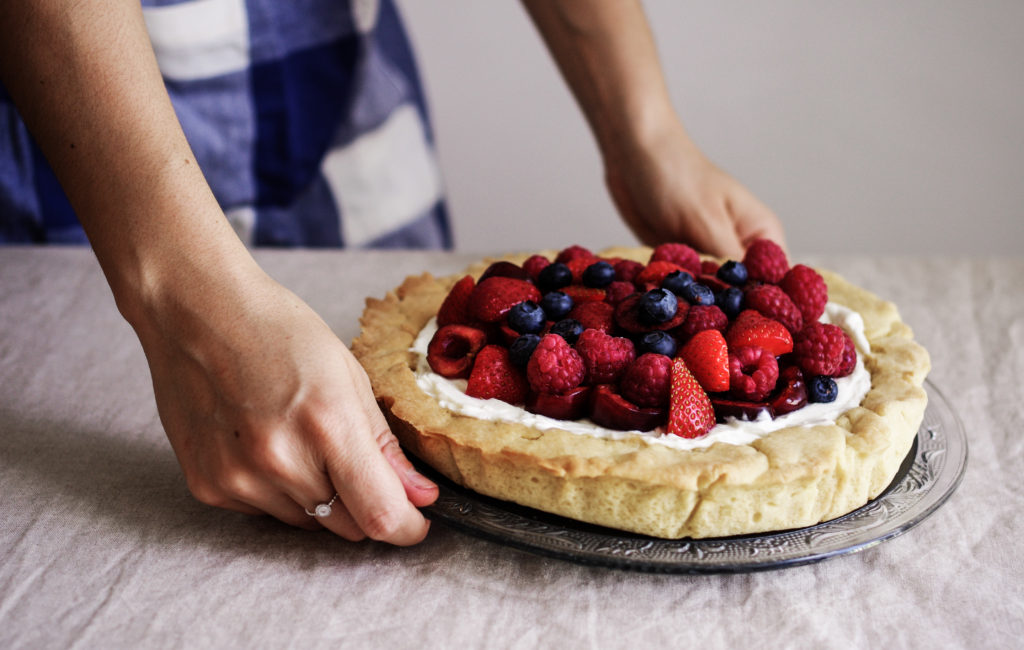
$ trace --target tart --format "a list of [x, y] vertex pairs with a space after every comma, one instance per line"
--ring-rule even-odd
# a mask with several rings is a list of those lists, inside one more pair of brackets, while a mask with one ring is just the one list
[[[610, 249], [595, 255], [579, 247], [482, 261], [456, 276], [437, 278], [428, 273], [408, 278], [382, 300], [369, 297], [352, 350], [366, 370], [383, 413], [403, 447], [453, 481], [482, 494], [597, 525], [668, 539], [719, 537], [805, 527], [841, 516], [862, 506], [887, 488], [911, 447], [928, 401], [922, 385], [931, 363], [892, 304], [830, 272], [789, 263], [771, 243], [752, 246], [740, 264], [700, 257], [682, 244]], [[571, 331], [546, 317], [536, 336], [543, 341], [524, 353], [514, 347], [536, 310], [552, 291], [571, 295], [576, 306], [591, 302], [611, 305], [573, 312], [588, 326]], [[561, 360], [566, 348], [582, 348], [581, 340], [630, 340], [634, 353], [622, 369], [586, 360], [582, 383], [574, 361], [549, 376], [543, 353]], [[665, 288], [684, 276], [710, 290], [712, 303], [727, 315], [724, 324], [714, 309], [693, 309], [709, 299], [678, 288], [676, 311], [663, 309]], [[825, 305], [815, 282], [826, 288], [829, 307], [851, 315], [858, 331], [835, 343], [833, 325], [820, 324], [816, 314]], [[771, 333], [792, 329], [790, 347], [774, 348], [771, 339], [744, 339], [743, 319], [772, 322]], [[479, 397], [456, 396], [470, 408], [458, 407], [442, 393], [425, 388], [424, 377], [438, 378], [434, 367], [455, 379], [446, 383], [446, 393], [475, 392]], [[849, 341], [856, 342], [855, 364], [861, 388], [839, 387], [839, 406], [828, 404], [841, 380], [828, 376], [853, 373]], [[723, 380], [715, 356], [700, 340], [728, 340], [729, 379]], [[443, 349], [438, 321], [446, 332], [459, 327], [478, 332]], [[498, 299], [477, 290], [493, 277], [506, 278]], [[545, 268], [558, 264], [570, 269], [572, 280], [553, 280]], [[740, 289], [743, 309], [723, 303], [727, 289]], [[770, 387], [754, 386], [760, 363], [769, 375]], [[616, 431], [640, 421], [650, 430]], [[524, 304], [511, 317], [509, 303]], [[444, 364], [467, 359], [466, 368]], [[434, 365], [424, 359], [434, 345]]]

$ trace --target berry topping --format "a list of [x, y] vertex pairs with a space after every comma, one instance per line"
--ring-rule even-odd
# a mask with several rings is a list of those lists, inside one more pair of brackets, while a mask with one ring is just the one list
[[572, 274], [574, 284], [581, 284], [583, 281], [583, 276], [587, 268], [598, 262], [597, 258], [592, 257], [590, 258], [576, 258], [565, 263]]
[[715, 297], [715, 304], [725, 313], [728, 318], [733, 319], [742, 311], [743, 305], [743, 291], [735, 287], [731, 287], [718, 293]]
[[643, 270], [644, 266], [642, 263], [632, 260], [621, 260], [614, 265], [617, 281], [634, 282], [636, 276]]
[[684, 287], [680, 297], [692, 305], [713, 305], [715, 301], [714, 293], [709, 286], [695, 282]]
[[636, 291], [635, 286], [632, 282], [620, 281], [613, 281], [605, 290], [606, 294], [605, 301], [612, 305], [617, 305], [624, 299]]
[[549, 320], [560, 320], [569, 314], [572, 309], [574, 304], [572, 298], [562, 291], [553, 291], [544, 295], [540, 303], [541, 306]]
[[667, 432], [685, 438], [696, 438], [707, 434], [715, 423], [715, 411], [708, 396], [687, 367], [686, 362], [681, 358], [677, 358], [671, 365], [669, 414]]
[[747, 309], [740, 313], [732, 323], [726, 333], [726, 339], [730, 349], [745, 346], [758, 346], [768, 350], [773, 356], [780, 356], [793, 350], [793, 338], [789, 331], [779, 322], [766, 318], [756, 311]]
[[504, 277], [490, 277], [477, 284], [469, 297], [468, 308], [471, 317], [486, 323], [494, 323], [502, 320], [513, 307], [521, 302], [529, 300], [540, 301], [542, 295], [533, 284], [527, 281]]
[[504, 277], [522, 280], [531, 280], [529, 274], [521, 267], [513, 263], [506, 261], [497, 261], [490, 265], [479, 278], [479, 282], [482, 282], [488, 278], [493, 277]]
[[672, 361], [668, 356], [652, 353], [647, 353], [638, 357], [632, 365], [625, 371], [620, 384], [622, 395], [627, 399], [642, 407], [662, 407], [668, 404]]
[[555, 334], [563, 338], [571, 345], [575, 343], [584, 330], [583, 325], [577, 320], [570, 318], [566, 318], [555, 323], [550, 330], [550, 334]]
[[497, 345], [487, 345], [477, 355], [467, 382], [466, 395], [482, 399], [497, 399], [512, 404], [520, 404], [525, 400], [529, 387], [524, 372], [511, 363], [509, 351], [505, 347]]
[[729, 355], [726, 342], [721, 332], [715, 329], [708, 329], [698, 333], [685, 344], [680, 351], [680, 357], [685, 360], [687, 367], [700, 385], [707, 392], [723, 392], [729, 390], [730, 384]]
[[610, 263], [603, 261], [598, 261], [588, 266], [584, 271], [582, 277], [582, 283], [588, 287], [603, 288], [608, 286], [615, 278], [615, 271]]
[[731, 394], [739, 399], [757, 402], [764, 400], [775, 388], [779, 375], [778, 363], [773, 355], [763, 348], [754, 346], [742, 346], [730, 350], [729, 355], [730, 390]]
[[728, 318], [720, 308], [714, 305], [695, 305], [690, 308], [684, 321], [678, 332], [683, 340], [688, 339], [699, 332], [712, 329], [724, 332], [729, 324]]
[[855, 370], [857, 359], [857, 354], [856, 347], [851, 337], [844, 330], [844, 348], [841, 362], [839, 368], [834, 375], [834, 377], [844, 377], [849, 375]]
[[801, 312], [782, 289], [774, 285], [759, 285], [748, 289], [745, 293], [744, 301], [747, 308], [756, 310], [764, 316], [780, 322], [792, 333], [797, 333], [802, 329], [804, 321]]
[[666, 412], [664, 408], [647, 408], [641, 407], [631, 402], [616, 392], [612, 385], [602, 384], [593, 387], [591, 398], [591, 410], [590, 417], [598, 425], [609, 428], [626, 431], [632, 430], [645, 431], [650, 431], [663, 424], [665, 420]]
[[572, 260], [584, 258], [593, 258], [597, 257], [589, 250], [579, 245], [572, 245], [560, 251], [555, 260], [556, 263], [561, 263], [566, 264]]
[[838, 388], [835, 380], [827, 376], [818, 375], [811, 378], [807, 383], [808, 401], [815, 403], [829, 403], [836, 400], [838, 393]]
[[536, 334], [525, 334], [518, 337], [511, 343], [509, 348], [510, 360], [514, 365], [521, 368], [525, 368], [534, 350], [539, 342], [541, 337]]
[[540, 273], [543, 269], [551, 264], [550, 260], [542, 255], [537, 254], [529, 257], [523, 264], [523, 268], [527, 273], [532, 281], [537, 281]]
[[779, 283], [780, 288], [787, 294], [800, 311], [805, 323], [816, 321], [821, 317], [824, 312], [828, 296], [827, 286], [821, 275], [813, 269], [801, 264], [797, 264], [788, 271]]
[[779, 245], [769, 239], [757, 239], [749, 245], [742, 261], [747, 270], [750, 279], [773, 284], [780, 282], [788, 270], [789, 266], [785, 253]]
[[475, 356], [486, 345], [487, 336], [482, 330], [464, 325], [448, 325], [437, 329], [428, 346], [427, 361], [433, 371], [446, 378], [465, 378], [469, 376]]
[[657, 330], [640, 335], [637, 339], [636, 346], [638, 354], [653, 353], [664, 355], [670, 357], [674, 357], [677, 351], [677, 343], [674, 337], [663, 331]]
[[575, 348], [584, 362], [586, 384], [596, 384], [615, 383], [634, 360], [636, 355], [633, 343], [628, 339], [620, 337], [614, 337], [595, 329], [586, 329], [576, 342]]
[[547, 266], [540, 271], [536, 281], [538, 286], [542, 291], [547, 292], [563, 288], [571, 284], [573, 280], [573, 276], [571, 270], [564, 263], [556, 262]]
[[648, 285], [652, 287], [660, 287], [665, 279], [671, 274], [686, 271], [681, 267], [673, 263], [665, 261], [655, 261], [650, 263], [634, 277], [634, 283], [637, 287], [642, 288]]
[[606, 302], [584, 302], [574, 307], [570, 312], [568, 317], [576, 320], [582, 325], [583, 329], [597, 329], [609, 334], [614, 326], [613, 319], [614, 307], [610, 304]]
[[781, 371], [777, 385], [777, 394], [771, 399], [770, 406], [774, 418], [799, 409], [806, 405], [808, 401], [808, 392], [801, 370], [795, 366], [789, 366]]
[[556, 334], [547, 334], [540, 340], [527, 365], [527, 375], [530, 386], [536, 393], [557, 394], [565, 394], [580, 385], [584, 378], [585, 370], [582, 358], [562, 337]]
[[678, 301], [674, 293], [663, 289], [654, 289], [641, 295], [637, 307], [637, 311], [640, 321], [647, 324], [657, 324], [664, 323], [675, 317], [678, 311]]
[[472, 276], [467, 275], [455, 283], [440, 307], [437, 316], [437, 323], [439, 327], [452, 324], [464, 324], [470, 321], [468, 307], [469, 299], [476, 284]]
[[795, 338], [794, 345], [794, 354], [797, 364], [807, 375], [834, 375], [839, 369], [842, 363], [845, 344], [844, 332], [836, 325], [813, 322], [804, 327]]
[[715, 274], [717, 278], [726, 283], [735, 286], [741, 286], [747, 282], [748, 278], [748, 272], [745, 265], [741, 262], [730, 260], [719, 267]]
[[650, 261], [665, 261], [673, 263], [694, 274], [699, 274], [701, 271], [701, 262], [698, 253], [688, 245], [680, 243], [666, 243], [658, 246], [654, 249]]
[[604, 289], [595, 288], [578, 285], [572, 285], [564, 288], [563, 291], [572, 298], [575, 303], [594, 302], [601, 302], [605, 300], [606, 294]]
[[531, 300], [522, 302], [514, 306], [508, 311], [507, 321], [508, 325], [516, 332], [521, 334], [530, 333], [537, 333], [542, 330], [546, 322], [546, 316], [545, 312], [538, 303]]
[[663, 330], [667, 331], [675, 328], [682, 324], [687, 314], [689, 307], [688, 303], [682, 302], [678, 303], [678, 310], [675, 316], [666, 322], [658, 324], [648, 324], [640, 319], [638, 305], [643, 294], [635, 293], [622, 300], [615, 308], [615, 322], [617, 326], [627, 333], [635, 334], [658, 330]]
[[685, 271], [674, 271], [666, 276], [661, 283], [661, 287], [670, 291], [679, 296], [683, 295], [683, 291], [686, 286], [693, 283], [694, 279], [692, 275]]
[[586, 416], [590, 404], [591, 386], [579, 386], [563, 394], [529, 393], [524, 406], [527, 411], [556, 419], [565, 420], [579, 419]]

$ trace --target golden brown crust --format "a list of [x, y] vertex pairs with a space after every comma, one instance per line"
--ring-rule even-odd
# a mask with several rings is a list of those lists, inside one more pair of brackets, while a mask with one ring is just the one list
[[[863, 356], [873, 384], [861, 405], [844, 413], [834, 425], [784, 428], [746, 445], [716, 443], [707, 448], [685, 451], [650, 443], [637, 435], [623, 440], [607, 440], [554, 429], [541, 431], [524, 425], [484, 421], [447, 411], [417, 386], [414, 373], [416, 359], [409, 347], [459, 277], [436, 278], [428, 274], [409, 278], [382, 300], [368, 299], [360, 335], [353, 343], [353, 351], [366, 369], [380, 405], [402, 445], [449, 478], [480, 493], [591, 523], [666, 538], [727, 536], [807, 526], [846, 514], [879, 494], [888, 485], [910, 447], [922, 419], [927, 397], [921, 386], [929, 367], [929, 357], [900, 318], [895, 306], [829, 272], [823, 272], [831, 299], [861, 313], [872, 352]], [[650, 248], [618, 248], [602, 254], [647, 261]], [[467, 270], [477, 277], [492, 260], [485, 260]], [[521, 263], [525, 254], [505, 258]]]

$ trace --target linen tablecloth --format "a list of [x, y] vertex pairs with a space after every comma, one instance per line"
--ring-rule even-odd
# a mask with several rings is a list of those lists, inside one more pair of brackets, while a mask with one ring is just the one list
[[[1024, 642], [1024, 523], [1024, 259], [809, 257], [797, 261], [824, 266], [896, 303], [933, 358], [932, 382], [945, 394], [966, 428], [971, 456], [961, 487], [942, 508], [910, 531], [871, 549], [815, 564], [765, 572], [715, 575], [657, 575], [593, 567], [528, 554], [435, 524], [425, 542], [408, 550], [293, 529], [272, 520], [208, 508], [191, 498], [159, 423], [142, 349], [120, 316], [91, 252], [83, 249], [0, 249], [0, 648], [330, 647], [439, 648], [898, 647], [1020, 647]], [[365, 295], [381, 296], [409, 273], [454, 273], [478, 256], [437, 253], [258, 251], [255, 257], [269, 273], [310, 303], [345, 342], [355, 337]]]

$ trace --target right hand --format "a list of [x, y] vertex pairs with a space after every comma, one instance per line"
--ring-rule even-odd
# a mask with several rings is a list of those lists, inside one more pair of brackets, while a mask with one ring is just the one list
[[[314, 530], [322, 525], [353, 542], [366, 537], [399, 545], [415, 544], [425, 538], [429, 525], [417, 508], [435, 501], [438, 487], [414, 470], [400, 449], [376, 403], [367, 376], [348, 349], [304, 302], [259, 272], [241, 284], [208, 287], [164, 311], [156, 327], [136, 327], [150, 365], [160, 418], [194, 496], [206, 504], [252, 514], [266, 513], [292, 525]], [[327, 518], [311, 518], [305, 511], [330, 500], [336, 491], [339, 496]]]

